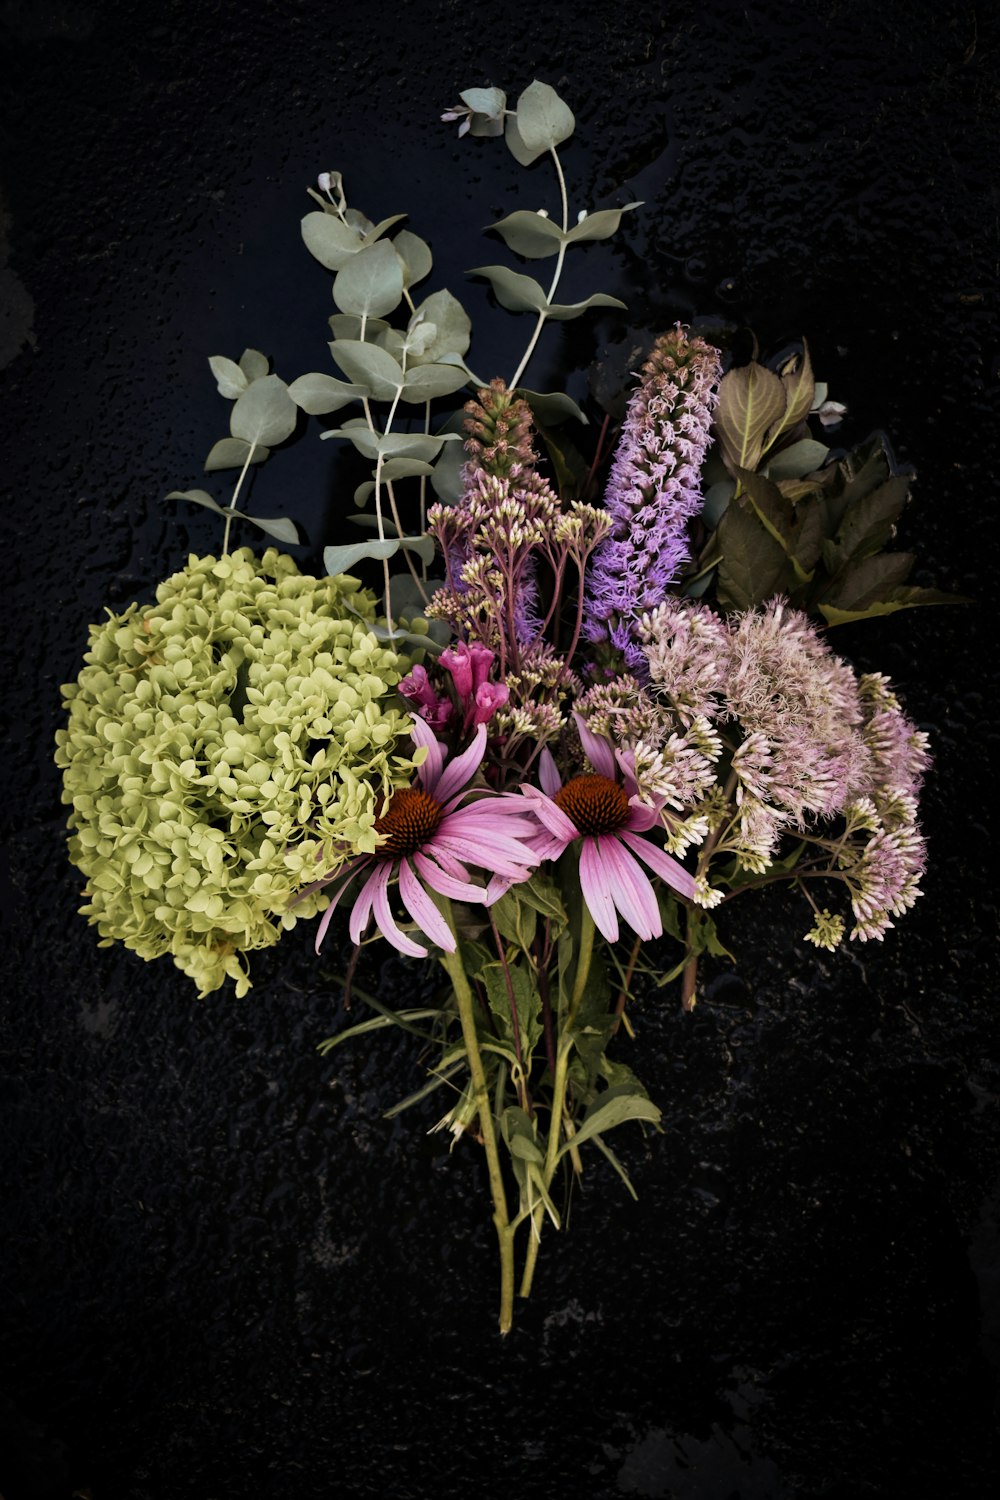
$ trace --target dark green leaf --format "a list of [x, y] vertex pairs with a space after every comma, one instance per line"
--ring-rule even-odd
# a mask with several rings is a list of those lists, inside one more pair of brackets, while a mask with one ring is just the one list
[[719, 563], [717, 593], [720, 605], [726, 610], [745, 610], [765, 601], [786, 584], [791, 570], [782, 547], [764, 528], [750, 509], [734, 502], [727, 509], [720, 522], [715, 534], [722, 555]]
[[877, 488], [862, 496], [849, 506], [836, 533], [836, 540], [843, 560], [859, 558], [875, 553], [891, 539], [895, 524], [907, 502], [909, 491], [909, 478], [901, 475], [890, 478]]
[[872, 617], [886, 615], [904, 609], [923, 606], [970, 603], [974, 601], [965, 596], [949, 594], [932, 588], [902, 587], [893, 590], [888, 597], [861, 609], [846, 610], [820, 603], [819, 610], [829, 625], [833, 626]]
[[846, 565], [824, 592], [824, 603], [842, 611], [867, 611], [874, 604], [888, 597], [895, 588], [905, 582], [915, 561], [915, 555], [906, 553], [882, 553]]
[[789, 445], [767, 460], [767, 473], [769, 478], [775, 481], [782, 479], [797, 479], [820, 468], [824, 462], [829, 452], [829, 447], [811, 438], [805, 438]]

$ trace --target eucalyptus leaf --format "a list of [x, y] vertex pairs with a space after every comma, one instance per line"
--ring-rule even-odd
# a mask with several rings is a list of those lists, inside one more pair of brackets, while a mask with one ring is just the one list
[[402, 264], [403, 284], [408, 288], [424, 279], [431, 271], [433, 264], [432, 252], [426, 241], [411, 231], [403, 229], [399, 232], [393, 241], [393, 247]]
[[247, 376], [237, 363], [223, 356], [211, 356], [208, 361], [213, 374], [216, 378], [219, 394], [228, 399], [235, 399], [247, 388], [248, 382]]
[[826, 445], [812, 438], [804, 438], [781, 450], [767, 461], [767, 476], [773, 480], [784, 479], [798, 479], [821, 468], [830, 451]]
[[344, 423], [341, 428], [327, 430], [320, 434], [321, 439], [346, 438], [350, 441], [358, 452], [371, 461], [375, 461], [378, 456], [378, 445], [381, 434], [373, 433], [364, 419], [355, 419]]
[[544, 308], [547, 318], [554, 321], [568, 321], [578, 317], [591, 308], [600, 307], [611, 307], [626, 310], [628, 305], [617, 298], [605, 293], [595, 293], [580, 302], [569, 304], [554, 304], [546, 303]]
[[464, 104], [476, 113], [494, 120], [502, 120], [506, 106], [506, 93], [497, 87], [488, 86], [486, 87], [475, 87], [462, 91], [459, 96]]
[[339, 272], [362, 247], [362, 234], [343, 222], [340, 218], [329, 213], [316, 211], [308, 214], [301, 221], [302, 237], [307, 248], [322, 265], [331, 271]]
[[[233, 437], [227, 437], [214, 444], [205, 461], [204, 468], [208, 473], [227, 469], [242, 468], [250, 452], [251, 444], [241, 439]], [[254, 450], [250, 462], [256, 464], [264, 462], [269, 455], [270, 449], [259, 444]]]
[[[463, 472], [466, 460], [464, 448], [461, 442], [452, 441], [445, 444], [431, 474], [431, 485], [438, 498], [446, 504], [455, 504], [464, 494]], [[465, 415], [460, 411], [451, 415], [438, 429], [438, 436], [465, 437]]]
[[437, 457], [443, 444], [450, 439], [446, 436], [437, 436], [419, 433], [387, 433], [378, 440], [378, 450], [387, 458], [419, 458], [429, 462]]
[[338, 339], [331, 346], [331, 354], [352, 383], [363, 385], [372, 396], [379, 400], [391, 401], [404, 383], [404, 373], [398, 362], [385, 350], [376, 345], [354, 340]]
[[338, 410], [366, 393], [367, 387], [344, 382], [322, 373], [312, 372], [299, 377], [288, 387], [289, 395], [298, 407], [311, 415], [325, 415]]
[[333, 287], [334, 300], [342, 312], [361, 317], [382, 317], [394, 310], [402, 299], [403, 289], [403, 276], [401, 264], [390, 242], [378, 241], [359, 250], [337, 273]]
[[419, 365], [407, 372], [405, 384], [402, 393], [402, 400], [409, 402], [423, 402], [454, 393], [469, 382], [464, 368], [449, 364], [431, 364]]
[[504, 124], [504, 131], [505, 143], [517, 162], [523, 166], [531, 165], [543, 152], [533, 150], [527, 147], [517, 129], [516, 112], [507, 112]]
[[248, 382], [254, 382], [266, 376], [269, 370], [269, 360], [259, 351], [247, 348], [240, 357], [239, 367], [245, 375]]
[[416, 309], [411, 324], [418, 317], [435, 328], [435, 336], [419, 355], [413, 355], [410, 361], [413, 365], [440, 362], [445, 354], [464, 355], [468, 350], [471, 338], [471, 320], [460, 302], [445, 288], [428, 296]]
[[297, 408], [289, 393], [287, 384], [275, 375], [268, 375], [255, 380], [237, 399], [231, 412], [230, 427], [233, 436], [249, 442], [273, 446], [286, 440], [294, 430], [297, 418]]
[[585, 425], [589, 425], [589, 420], [580, 408], [569, 396], [562, 392], [542, 393], [529, 390], [518, 386], [516, 394], [527, 402], [538, 421], [547, 426], [554, 426], [572, 418]]
[[512, 311], [543, 311], [547, 306], [545, 291], [536, 280], [499, 265], [474, 268], [466, 273], [471, 276], [482, 276], [489, 280], [498, 302], [505, 308]]
[[413, 457], [402, 456], [387, 459], [382, 463], [381, 478], [386, 481], [394, 481], [401, 478], [419, 476], [431, 474], [434, 470], [430, 462]]
[[[375, 480], [368, 480], [359, 484], [355, 489], [353, 498], [356, 506], [361, 507], [365, 506], [376, 489]], [[349, 517], [348, 519], [360, 522], [369, 521], [373, 524], [377, 524], [376, 517]]]
[[364, 233], [362, 243], [363, 247], [373, 244], [381, 238], [390, 227], [407, 217], [404, 212], [386, 217], [372, 226]]
[[381, 560], [391, 558], [399, 549], [401, 544], [398, 538], [381, 540], [375, 539], [358, 543], [330, 546], [324, 549], [323, 561], [328, 576], [335, 577], [347, 571], [363, 560], [371, 558]]
[[623, 215], [642, 206], [642, 199], [628, 203], [621, 208], [598, 210], [589, 214], [568, 232], [567, 239], [569, 243], [603, 240], [611, 237], [618, 229]]
[[519, 96], [516, 109], [517, 132], [524, 150], [531, 153], [530, 160], [559, 145], [571, 136], [576, 125], [572, 112], [552, 87], [536, 79]]
[[[357, 340], [361, 339], [362, 319], [352, 314], [338, 313], [329, 317], [329, 325], [336, 339]], [[390, 328], [390, 324], [382, 318], [369, 318], [365, 321], [364, 334], [364, 341], [375, 342], [381, 334]]]
[[526, 210], [519, 210], [487, 227], [500, 234], [509, 248], [516, 253], [527, 258], [543, 258], [556, 254], [568, 237], [561, 228], [546, 216]]
[[222, 507], [205, 491], [198, 489], [186, 491], [172, 491], [164, 498], [169, 499], [184, 499], [208, 509], [224, 518], [230, 518], [249, 522], [268, 534], [287, 544], [297, 545], [299, 540], [297, 528], [289, 518], [261, 518], [236, 510], [232, 510]]
[[254, 525], [267, 534], [286, 544], [299, 545], [299, 537], [297, 527], [291, 519], [286, 517], [264, 518], [236, 511], [235, 514], [238, 519], [244, 520]]

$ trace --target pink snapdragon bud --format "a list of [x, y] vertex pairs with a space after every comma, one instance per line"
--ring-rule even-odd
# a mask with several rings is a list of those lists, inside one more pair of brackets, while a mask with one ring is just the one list
[[490, 670], [495, 659], [495, 653], [486, 646], [479, 644], [474, 644], [469, 650], [472, 663], [472, 690], [477, 693], [478, 702], [478, 689], [487, 682]]
[[399, 692], [413, 705], [414, 709], [427, 724], [434, 728], [445, 728], [452, 715], [452, 705], [448, 697], [439, 697], [430, 682], [425, 669], [418, 663], [399, 684]]
[[507, 684], [483, 682], [477, 688], [475, 694], [475, 703], [472, 714], [472, 727], [489, 722], [499, 708], [508, 703], [510, 691]]
[[454, 646], [446, 648], [439, 657], [439, 664], [451, 673], [458, 701], [462, 702], [470, 697], [473, 691], [473, 658], [467, 643], [457, 642]]
[[430, 683], [425, 669], [420, 665], [415, 665], [408, 676], [404, 677], [399, 684], [399, 691], [405, 698], [421, 707], [430, 707], [438, 703], [437, 695]]

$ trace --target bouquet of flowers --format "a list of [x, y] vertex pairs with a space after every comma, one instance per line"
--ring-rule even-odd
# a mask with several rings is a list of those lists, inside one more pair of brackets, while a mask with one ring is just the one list
[[[624, 304], [601, 292], [571, 305], [554, 300], [568, 251], [612, 236], [635, 203], [572, 215], [558, 148], [573, 134], [573, 114], [550, 86], [534, 81], [511, 108], [499, 88], [471, 88], [446, 115], [466, 135], [501, 138], [522, 166], [546, 159], [555, 171], [558, 211], [517, 209], [492, 227], [517, 257], [553, 262], [548, 285], [501, 264], [478, 267], [501, 307], [532, 317], [525, 353], [508, 381], [470, 370], [471, 319], [450, 290], [412, 296], [434, 266], [429, 246], [392, 216], [375, 224], [348, 203], [340, 173], [322, 173], [301, 230], [309, 252], [333, 274], [332, 374], [312, 372], [286, 384], [257, 350], [209, 360], [220, 394], [232, 402], [230, 432], [210, 450], [206, 471], [239, 471], [228, 507], [200, 488], [169, 495], [217, 511], [225, 524], [220, 556], [193, 557], [145, 604], [94, 627], [79, 680], [64, 689], [68, 725], [57, 734], [75, 863], [86, 878], [84, 912], [105, 944], [121, 942], [148, 960], [168, 953], [204, 996], [232, 977], [238, 996], [249, 990], [248, 954], [313, 918], [317, 951], [344, 912], [354, 953], [377, 940], [445, 970], [437, 1003], [395, 1010], [364, 994], [377, 1014], [322, 1046], [393, 1024], [423, 1036], [432, 1062], [407, 1106], [437, 1091], [449, 1103], [439, 1125], [482, 1146], [500, 1249], [500, 1330], [511, 1327], [515, 1290], [529, 1294], [545, 1225], [562, 1223], [563, 1191], [597, 1150], [633, 1191], [608, 1136], [627, 1121], [656, 1130], [660, 1110], [613, 1045], [640, 977], [678, 985], [685, 1009], [695, 1005], [699, 955], [725, 954], [714, 913], [737, 896], [782, 880], [802, 892], [807, 941], [823, 948], [880, 938], [915, 903], [926, 858], [917, 809], [929, 748], [883, 674], [858, 675], [827, 643], [831, 626], [949, 597], [906, 582], [914, 556], [886, 550], [911, 490], [882, 433], [849, 452], [822, 441], [844, 411], [815, 380], [806, 343], [767, 361], [679, 324], [629, 350], [630, 390], [602, 375], [606, 415], [590, 455], [564, 429], [585, 415], [564, 392], [533, 392], [522, 380], [546, 324]], [[320, 435], [349, 443], [372, 467], [353, 498], [367, 537], [326, 547], [323, 576], [309, 576], [277, 548], [229, 550], [233, 523], [250, 524], [285, 546], [299, 545], [292, 520], [248, 515], [238, 504], [249, 470], [293, 436], [301, 412], [325, 419], [346, 408], [355, 414]], [[376, 564], [374, 589], [352, 575]]]

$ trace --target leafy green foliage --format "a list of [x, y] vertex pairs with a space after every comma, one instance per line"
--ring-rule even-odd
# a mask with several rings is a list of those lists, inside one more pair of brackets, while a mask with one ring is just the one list
[[805, 344], [801, 352], [775, 372], [754, 360], [722, 377], [715, 427], [716, 453], [729, 477], [709, 460], [703, 520], [712, 533], [691, 573], [686, 592], [696, 596], [714, 581], [718, 602], [727, 612], [754, 608], [778, 592], [833, 626], [920, 605], [960, 602], [958, 596], [906, 584], [916, 558], [908, 552], [885, 552], [909, 499], [912, 474], [897, 468], [884, 435], [878, 432], [843, 457], [830, 464], [828, 448], [810, 435], [805, 421], [819, 395]]

